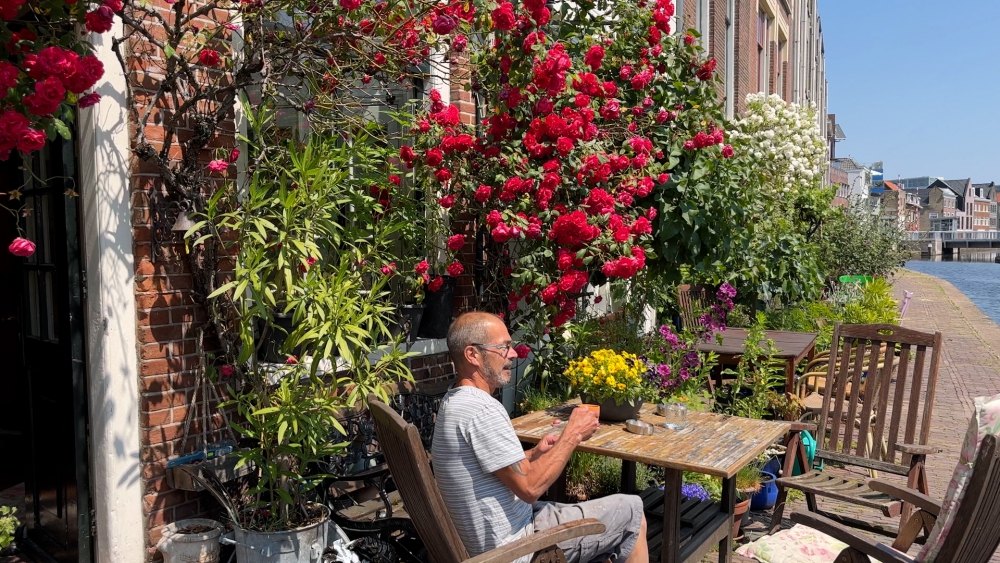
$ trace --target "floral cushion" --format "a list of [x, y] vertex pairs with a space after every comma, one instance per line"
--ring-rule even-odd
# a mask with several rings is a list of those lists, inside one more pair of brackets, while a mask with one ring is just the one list
[[795, 525], [790, 529], [782, 530], [772, 535], [765, 536], [736, 550], [737, 554], [746, 557], [751, 557], [767, 563], [833, 563], [839, 554], [848, 545], [823, 533], [802, 525]]
[[976, 397], [975, 407], [953, 476], [947, 488], [940, 514], [926, 542], [917, 556], [917, 560], [926, 563], [934, 562], [954, 522], [957, 508], [961, 503], [965, 493], [968, 480], [972, 473], [979, 446], [985, 435], [1000, 435], [1000, 394], [992, 397]]

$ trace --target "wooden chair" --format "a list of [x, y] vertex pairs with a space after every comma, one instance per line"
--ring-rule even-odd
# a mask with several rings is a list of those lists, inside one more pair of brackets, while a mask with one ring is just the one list
[[700, 326], [699, 319], [700, 315], [707, 311], [712, 305], [717, 304], [717, 299], [715, 293], [715, 289], [709, 285], [695, 285], [686, 284], [678, 286], [678, 305], [680, 312], [682, 327], [685, 329]]
[[[1000, 456], [996, 436], [987, 435], [982, 440], [963, 500], [954, 510], [954, 522], [949, 533], [943, 540], [936, 561], [962, 563], [988, 563], [1000, 544], [1000, 473]], [[822, 516], [808, 513], [792, 513], [791, 520], [824, 533], [849, 545], [836, 558], [836, 563], [869, 563], [873, 560], [891, 563], [919, 563], [921, 559], [906, 555], [920, 531], [925, 531], [925, 539], [938, 520], [945, 521], [950, 515], [942, 513], [941, 504], [915, 491], [880, 481], [871, 481], [870, 486], [873, 491], [895, 495], [919, 508], [901, 529], [891, 547], [878, 543]]]
[[470, 557], [446, 509], [416, 427], [405, 422], [400, 415], [371, 394], [368, 399], [378, 438], [404, 505], [433, 563], [508, 563], [524, 556], [534, 554], [532, 561], [539, 563], [565, 563], [565, 556], [556, 544], [573, 538], [605, 532], [605, 525], [595, 519], [585, 519], [566, 523], [551, 529], [540, 532], [474, 557]]
[[[821, 412], [818, 421], [816, 459], [906, 476], [909, 487], [927, 495], [928, 487], [924, 464], [926, 455], [940, 451], [928, 444], [943, 336], [938, 332], [931, 334], [891, 325], [844, 325], [836, 323], [831, 348], [839, 352], [840, 361], [829, 363]], [[793, 438], [785, 463], [784, 476], [777, 480], [779, 495], [771, 521], [771, 532], [777, 531], [780, 526], [788, 489], [792, 488], [804, 491], [810, 512], [818, 512], [816, 496], [823, 496], [879, 510], [887, 517], [900, 516], [905, 523], [911, 509], [909, 505], [885, 494], [872, 492], [862, 481], [852, 480], [811, 469], [798, 476], [791, 476], [795, 458], [800, 457], [802, 468], [806, 468], [804, 448]], [[896, 530], [873, 525], [869, 522], [825, 513], [820, 513], [843, 524], [883, 534], [896, 535]], [[864, 382], [861, 367], [867, 358], [867, 365], [883, 366], [878, 370], [872, 370]], [[896, 379], [892, 379], [895, 349], [900, 349]]]

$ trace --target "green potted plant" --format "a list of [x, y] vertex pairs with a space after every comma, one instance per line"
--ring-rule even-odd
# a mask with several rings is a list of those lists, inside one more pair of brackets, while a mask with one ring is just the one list
[[737, 495], [737, 501], [734, 506], [733, 524], [732, 533], [734, 539], [742, 539], [741, 529], [747, 516], [752, 498], [761, 488], [763, 460], [756, 459], [739, 470], [735, 477], [735, 484]]
[[[222, 334], [224, 367], [210, 373], [226, 376], [229, 400], [221, 406], [235, 409], [231, 425], [241, 439], [237, 468], [247, 464], [253, 468], [248, 486], [237, 497], [226, 497], [216, 486], [214, 492], [233, 518], [238, 561], [275, 561], [291, 545], [297, 560], [281, 556], [281, 561], [313, 561], [326, 546], [328, 509], [311, 501], [324, 476], [316, 473], [317, 462], [344, 449], [332, 439], [342, 429], [337, 419], [340, 407], [352, 406], [372, 392], [386, 400], [385, 384], [411, 378], [397, 339], [374, 355], [378, 343], [389, 340], [393, 309], [387, 277], [381, 270], [395, 225], [384, 215], [382, 204], [366, 190], [358, 189], [371, 165], [386, 156], [366, 144], [360, 131], [351, 145], [315, 135], [303, 144], [289, 143], [283, 153], [261, 150], [257, 171], [242, 191], [230, 186], [213, 194], [202, 220], [187, 233], [196, 243], [214, 235], [235, 257], [232, 278], [209, 296], [210, 318]], [[280, 336], [278, 348], [284, 359], [279, 365], [258, 361], [260, 326]], [[276, 329], [281, 317], [290, 317], [290, 325]]]

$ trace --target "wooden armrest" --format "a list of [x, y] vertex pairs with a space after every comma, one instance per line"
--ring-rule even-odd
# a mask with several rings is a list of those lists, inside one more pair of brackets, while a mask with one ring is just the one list
[[506, 544], [467, 560], [463, 563], [509, 563], [524, 556], [529, 555], [567, 540], [583, 536], [603, 533], [606, 529], [604, 524], [595, 519], [584, 519], [566, 523], [539, 533], [535, 533], [512, 543]]
[[944, 450], [939, 447], [926, 445], [906, 444], [897, 443], [894, 448], [904, 454], [917, 455], [928, 455], [940, 453]]
[[879, 561], [894, 563], [911, 563], [915, 561], [906, 555], [879, 544], [868, 538], [860, 535], [834, 521], [814, 513], [793, 512], [789, 517], [792, 521], [824, 533], [840, 541], [847, 543], [849, 547]]
[[818, 428], [816, 424], [794, 421], [788, 422], [790, 426], [790, 431], [792, 432], [809, 431], [810, 433], [815, 434]]
[[873, 479], [868, 481], [868, 486], [871, 490], [889, 495], [893, 497], [912, 504], [918, 508], [937, 517], [941, 508], [941, 503], [913, 489], [908, 488], [886, 481], [878, 479]]

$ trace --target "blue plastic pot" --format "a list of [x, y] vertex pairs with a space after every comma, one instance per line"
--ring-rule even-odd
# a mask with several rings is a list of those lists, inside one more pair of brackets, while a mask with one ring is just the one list
[[751, 499], [750, 510], [757, 511], [769, 510], [774, 507], [778, 494], [778, 489], [775, 483], [776, 476], [773, 473], [762, 471], [763, 478], [761, 484], [761, 488]]
[[779, 455], [771, 458], [765, 465], [762, 470], [762, 472], [777, 475], [779, 474], [782, 468], [784, 462], [785, 456], [783, 455]]

